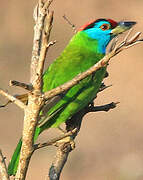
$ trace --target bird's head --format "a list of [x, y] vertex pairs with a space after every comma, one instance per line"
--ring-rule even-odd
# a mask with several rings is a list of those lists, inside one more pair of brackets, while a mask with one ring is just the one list
[[113, 20], [109, 19], [98, 19], [96, 20], [91, 22], [81, 27], [79, 30], [80, 31], [84, 32], [89, 38], [97, 40], [99, 48], [99, 51], [101, 51], [101, 53], [105, 53], [106, 47], [110, 41], [112, 39], [118, 35], [126, 31], [127, 30], [129, 30], [132, 26], [136, 24], [136, 22], [130, 21], [123, 21], [117, 22]]

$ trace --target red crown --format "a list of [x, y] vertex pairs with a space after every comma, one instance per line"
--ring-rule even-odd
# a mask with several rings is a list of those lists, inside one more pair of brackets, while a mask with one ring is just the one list
[[116, 27], [118, 23], [115, 21], [111, 19], [107, 19], [107, 20], [111, 25], [112, 28]]
[[111, 28], [113, 28], [117, 26], [117, 22], [111, 19], [99, 19], [95, 20], [93, 22], [93, 20], [84, 25], [80, 27], [79, 31], [86, 30], [84, 29], [92, 28], [96, 22], [104, 21], [108, 21], [111, 25]]
[[93, 20], [84, 25], [80, 27], [79, 31], [81, 31], [85, 29], [89, 26], [95, 23], [96, 21], [95, 20], [93, 21]]

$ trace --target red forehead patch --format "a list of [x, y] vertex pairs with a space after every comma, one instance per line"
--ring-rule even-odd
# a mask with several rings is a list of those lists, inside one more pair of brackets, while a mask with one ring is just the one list
[[96, 19], [98, 20], [91, 21], [84, 25], [80, 27], [79, 31], [86, 30], [84, 29], [92, 28], [96, 22], [102, 21], [106, 21], [110, 23], [111, 24], [111, 28], [113, 28], [117, 26], [117, 22], [111, 19]]
[[112, 28], [116, 27], [118, 23], [115, 21], [111, 19], [107, 19], [107, 20], [111, 25]]
[[81, 31], [85, 29], [91, 25], [95, 23], [95, 19], [93, 22], [93, 20], [84, 25], [80, 27], [81, 28], [77, 31]]

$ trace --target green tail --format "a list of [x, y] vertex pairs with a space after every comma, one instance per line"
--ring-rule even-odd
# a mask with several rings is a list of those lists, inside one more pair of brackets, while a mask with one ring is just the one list
[[[48, 122], [42, 124], [44, 125], [41, 126], [36, 128], [34, 138], [34, 144], [40, 134], [41, 133], [46, 129], [49, 129], [55, 122], [55, 116], [56, 116], [61, 112], [56, 110], [58, 109], [55, 109], [58, 108], [61, 110], [63, 108], [59, 108], [59, 105], [58, 103], [58, 106], [55, 106], [57, 107], [55, 108], [51, 108], [51, 110], [49, 114], [50, 116], [51, 114], [51, 118], [49, 118]], [[17, 171], [17, 169], [19, 162], [20, 154], [22, 143], [22, 138], [21, 138], [18, 143], [16, 148], [13, 154], [10, 162], [8, 166], [8, 173], [11, 177], [11, 175], [15, 175]], [[58, 124], [53, 127], [57, 127], [59, 124], [58, 122]], [[47, 118], [46, 116], [45, 119]], [[61, 106], [61, 103], [60, 104]], [[54, 113], [55, 112], [57, 113]]]
[[[19, 162], [21, 148], [22, 146], [22, 138], [21, 138], [18, 143], [16, 148], [13, 154], [10, 162], [8, 166], [8, 173], [11, 177], [11, 175], [15, 175], [16, 174]], [[49, 121], [44, 124], [40, 127], [37, 127], [35, 131], [34, 140], [34, 144], [40, 134], [42, 132], [44, 132], [42, 131], [51, 127], [51, 126], [54, 122], [54, 116], [52, 116], [51, 121]]]
[[[80, 73], [85, 71], [95, 64], [102, 58], [103, 58], [105, 54], [99, 52], [97, 40], [93, 40], [87, 36], [84, 32], [78, 32], [72, 39], [68, 45], [62, 53], [49, 67], [45, 72], [43, 76], [43, 92], [46, 92], [61, 85], [70, 80]], [[51, 106], [49, 110], [46, 110], [46, 114], [43, 119], [48, 118], [48, 122], [43, 120], [42, 126], [37, 127], [35, 132], [34, 141], [35, 142], [41, 132], [49, 128], [54, 127], [58, 127], [60, 124], [65, 122], [80, 110], [89, 104], [95, 97], [98, 91], [106, 71], [106, 67], [99, 70], [94, 74], [89, 76], [81, 81], [70, 89], [64, 94], [62, 94], [61, 98], [55, 105]], [[19, 161], [21, 147], [23, 142], [20, 140], [15, 151], [13, 155], [10, 163], [8, 167], [8, 175], [15, 175], [16, 173]]]
[[[15, 175], [17, 171], [17, 166], [18, 168], [20, 154], [22, 143], [22, 139], [20, 139], [14, 152], [11, 160], [8, 166], [8, 173], [11, 177], [11, 175]], [[40, 128], [36, 128], [34, 139], [35, 142], [36, 140], [37, 139], [39, 134], [40, 134], [41, 130]]]
[[19, 161], [19, 158], [22, 144], [22, 140], [20, 139], [14, 152], [11, 160], [8, 166], [8, 174], [11, 175], [15, 175], [16, 173]]

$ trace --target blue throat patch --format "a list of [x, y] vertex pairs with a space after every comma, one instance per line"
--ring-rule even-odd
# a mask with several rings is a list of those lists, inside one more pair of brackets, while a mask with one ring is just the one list
[[99, 53], [105, 54], [107, 45], [108, 45], [111, 39], [111, 37], [110, 32], [111, 34], [111, 29], [103, 31], [101, 28], [100, 30], [100, 26], [104, 24], [109, 24], [109, 25], [111, 24], [106, 21], [101, 21], [96, 23], [95, 22], [95, 26], [91, 28], [90, 28], [82, 31], [85, 32], [87, 34], [89, 38], [97, 40], [98, 44], [98, 49]]

